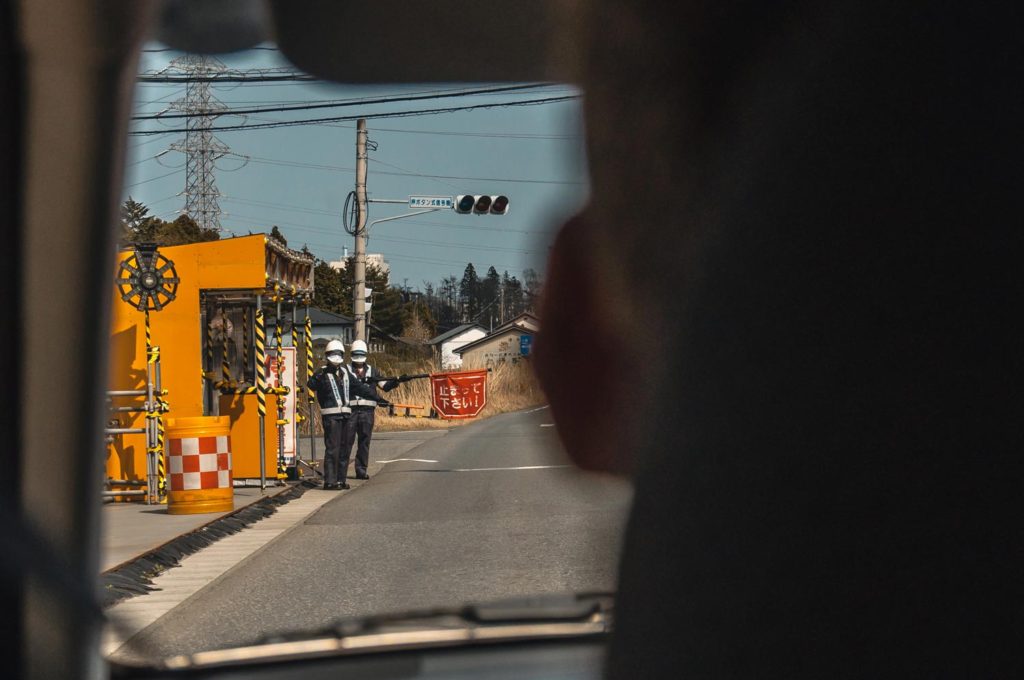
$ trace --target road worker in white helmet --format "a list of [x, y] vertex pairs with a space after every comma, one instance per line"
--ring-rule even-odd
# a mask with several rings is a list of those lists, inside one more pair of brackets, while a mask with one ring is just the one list
[[325, 351], [325, 362], [310, 379], [307, 385], [315, 391], [320, 408], [325, 441], [324, 476], [324, 489], [350, 489], [346, 481], [350, 447], [348, 432], [350, 427], [352, 412], [351, 404], [354, 399], [359, 399], [361, 403], [371, 402], [376, 406], [377, 393], [372, 387], [354, 379], [344, 363], [345, 345], [338, 339], [328, 341]]
[[355, 340], [350, 346], [350, 362], [348, 369], [356, 381], [373, 391], [373, 397], [369, 399], [355, 397], [351, 403], [352, 414], [347, 432], [344, 457], [347, 461], [351, 455], [352, 447], [358, 437], [358, 446], [355, 461], [355, 475], [357, 479], [368, 480], [369, 450], [375, 419], [375, 409], [382, 400], [377, 391], [378, 387], [387, 392], [395, 388], [399, 384], [396, 379], [377, 381], [373, 379], [378, 371], [367, 362], [368, 348], [364, 340]]

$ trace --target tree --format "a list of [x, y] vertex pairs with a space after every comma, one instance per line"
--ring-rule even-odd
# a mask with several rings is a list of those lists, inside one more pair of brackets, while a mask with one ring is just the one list
[[459, 291], [462, 303], [462, 320], [472, 322], [480, 308], [480, 280], [472, 263], [468, 263], [461, 281], [459, 285]]
[[162, 246], [180, 245], [220, 239], [216, 229], [203, 229], [189, 216], [182, 214], [170, 223], [148, 214], [148, 208], [129, 197], [121, 207], [121, 243], [142, 242], [152, 242]]
[[172, 222], [163, 222], [156, 232], [156, 240], [160, 245], [169, 246], [211, 241], [219, 239], [219, 233], [214, 229], [203, 228], [187, 215], [181, 214]]
[[409, 341], [422, 344], [431, 338], [436, 334], [436, 324], [431, 314], [429, 306], [425, 300], [417, 298], [409, 302], [404, 306], [403, 315], [403, 328], [401, 337]]
[[280, 242], [283, 246], [287, 247], [287, 241], [283, 234], [278, 227], [279, 226], [273, 225], [271, 231], [270, 236]]
[[510, 277], [507, 271], [505, 271], [502, 280], [502, 287], [503, 305], [501, 318], [506, 321], [514, 317], [524, 311], [524, 301], [523, 290], [521, 282], [514, 276]]
[[524, 280], [523, 285], [525, 292], [525, 305], [527, 310], [535, 313], [539, 308], [542, 285], [541, 280], [534, 269], [529, 268], [523, 271]]
[[455, 275], [452, 275], [442, 280], [439, 289], [439, 310], [437, 317], [444, 325], [452, 325], [458, 323], [461, 319], [459, 312], [460, 303], [459, 288], [459, 280]]
[[370, 318], [372, 323], [386, 333], [396, 337], [401, 336], [403, 329], [403, 316], [402, 293], [398, 288], [386, 286], [381, 289], [374, 288]]
[[163, 221], [150, 215], [147, 207], [143, 204], [134, 200], [130, 195], [121, 208], [121, 242], [151, 242], [155, 240], [155, 230]]
[[314, 298], [317, 306], [321, 309], [340, 314], [351, 313], [351, 295], [345, 296], [343, 281], [343, 272], [334, 269], [325, 261], [317, 258], [314, 270]]
[[481, 310], [491, 307], [494, 316], [500, 316], [500, 312], [497, 303], [500, 294], [501, 282], [501, 278], [494, 267], [490, 266], [480, 286], [480, 302]]

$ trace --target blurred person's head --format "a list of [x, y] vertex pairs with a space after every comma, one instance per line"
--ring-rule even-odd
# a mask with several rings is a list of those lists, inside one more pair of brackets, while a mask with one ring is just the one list
[[[1008, 332], [1021, 298], [1019, 208], [1021, 98], [1014, 3], [703, 3], [607, 0], [575, 5], [592, 195], [588, 208], [564, 227], [552, 252], [536, 363], [567, 451], [583, 468], [633, 474], [637, 494], [624, 549], [610, 672], [616, 678], [752, 675], [924, 675], [1005, 670], [1012, 653], [1017, 598], [1011, 597], [1021, 526], [1015, 498], [1022, 481], [1015, 408], [1021, 351]], [[609, 370], [607, 359], [627, 336], [643, 370]]]

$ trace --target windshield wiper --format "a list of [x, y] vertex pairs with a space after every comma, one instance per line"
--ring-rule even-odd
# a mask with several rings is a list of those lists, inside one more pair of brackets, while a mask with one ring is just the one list
[[449, 647], [522, 641], [581, 638], [605, 635], [610, 632], [614, 599], [611, 593], [583, 593], [577, 594], [527, 597], [415, 612], [340, 619], [329, 626], [308, 631], [269, 635], [254, 645], [169, 657], [158, 665], [168, 669], [209, 667], [258, 662], [423, 648]]

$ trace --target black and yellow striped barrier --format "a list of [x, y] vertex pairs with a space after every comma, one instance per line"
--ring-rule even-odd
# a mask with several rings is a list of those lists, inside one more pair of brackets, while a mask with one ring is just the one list
[[246, 305], [242, 311], [242, 325], [243, 331], [242, 333], [243, 345], [242, 382], [247, 379], [248, 368], [250, 364], [250, 348], [249, 325], [249, 311]]
[[[167, 489], [166, 466], [164, 455], [164, 426], [162, 414], [168, 412], [167, 404], [162, 398], [162, 394], [154, 389], [152, 400], [147, 403], [146, 420], [154, 422], [155, 439], [146, 451], [154, 456], [156, 466], [157, 482], [157, 494], [159, 502], [165, 502]], [[149, 373], [152, 380], [155, 375], [160, 356], [160, 348], [153, 346], [150, 314], [147, 308], [144, 317], [144, 322], [147, 362], [150, 366]]]
[[258, 413], [261, 417], [266, 417], [266, 393], [267, 389], [265, 359], [265, 340], [264, 315], [263, 310], [259, 308], [255, 311], [254, 328], [255, 353], [256, 365], [256, 387]]
[[[287, 478], [287, 474], [284, 456], [284, 427], [289, 421], [285, 418], [287, 389], [283, 394], [279, 394], [277, 405], [278, 450], [277, 465], [277, 476], [279, 480]], [[281, 377], [284, 370], [283, 343], [283, 328], [281, 313], [280, 295], [276, 295], [278, 300], [275, 324], [275, 369], [279, 386]], [[279, 290], [279, 286], [275, 285], [275, 293]]]
[[[304, 338], [306, 366], [306, 371], [305, 375], [306, 383], [307, 398], [311, 406], [315, 398], [314, 390], [309, 385], [309, 381], [313, 374], [314, 370], [313, 352], [312, 331], [312, 323], [311, 318], [307, 313], [304, 324]], [[309, 413], [312, 414], [312, 409]]]

